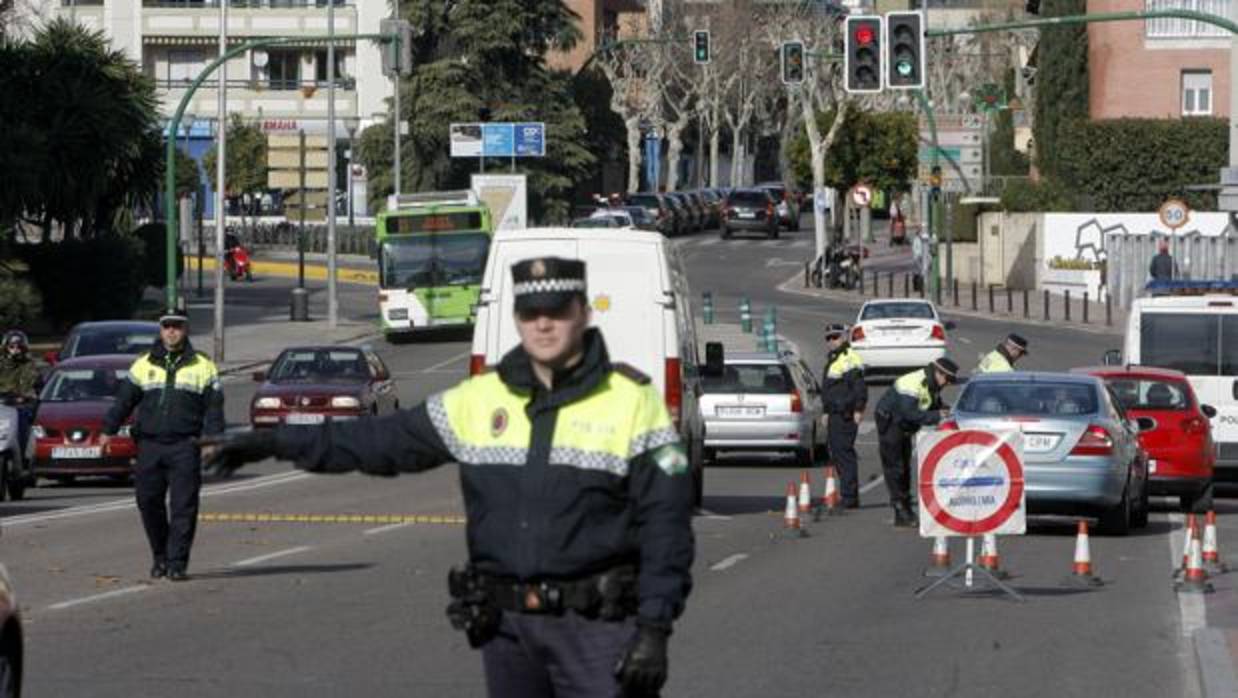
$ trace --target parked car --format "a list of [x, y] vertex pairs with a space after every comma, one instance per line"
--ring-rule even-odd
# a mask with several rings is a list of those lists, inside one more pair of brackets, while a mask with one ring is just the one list
[[954, 323], [942, 319], [932, 301], [916, 299], [869, 300], [860, 309], [851, 330], [851, 344], [864, 362], [866, 374], [894, 373], [923, 366], [945, 355], [947, 340], [946, 331], [954, 328]]
[[715, 209], [705, 197], [698, 191], [689, 191], [682, 193], [698, 211], [702, 221], [702, 230], [708, 230], [716, 229], [720, 221]]
[[698, 194], [705, 204], [708, 212], [709, 227], [712, 229], [720, 228], [722, 223], [722, 207], [724, 202], [724, 198], [716, 189], [700, 189]]
[[818, 383], [804, 361], [791, 352], [736, 353], [725, 354], [721, 375], [705, 374], [702, 378], [701, 414], [705, 427], [705, 460], [714, 460], [722, 450], [792, 452], [806, 468], [812, 466], [818, 446], [825, 438], [818, 434], [817, 425], [823, 413], [823, 404]]
[[0, 698], [20, 698], [24, 664], [24, 641], [21, 617], [14, 587], [4, 565], [0, 563]]
[[729, 239], [735, 230], [764, 232], [769, 239], [776, 239], [779, 235], [779, 226], [775, 209], [776, 204], [771, 194], [765, 189], [737, 189], [728, 196], [723, 211], [724, 215], [721, 233], [722, 239]]
[[1023, 371], [974, 375], [966, 384], [949, 418], [938, 427], [942, 430], [972, 429], [1022, 431], [1026, 505], [1028, 513], [1099, 517], [1102, 532], [1123, 536], [1133, 527], [1143, 528], [1148, 522], [1148, 462], [1138, 440], [1138, 430], [1150, 427], [1148, 418], [1130, 419], [1118, 399], [1098, 377], [1083, 374], [1028, 372]]
[[103, 476], [122, 481], [130, 479], [136, 461], [137, 449], [130, 433], [131, 417], [105, 447], [101, 442], [103, 422], [134, 360], [133, 356], [114, 354], [73, 358], [58, 363], [51, 372], [39, 396], [31, 431], [31, 448], [34, 477], [68, 483], [81, 476]]
[[657, 220], [645, 208], [638, 206], [624, 206], [623, 208], [628, 214], [632, 221], [633, 225], [636, 229], [654, 232], [660, 232]]
[[662, 194], [649, 192], [650, 193], [634, 193], [627, 196], [625, 204], [645, 209], [654, 220], [658, 231], [667, 236], [677, 235], [680, 231], [681, 224], [676, 210], [665, 198]]
[[634, 228], [634, 223], [632, 217], [625, 208], [607, 208], [594, 211], [589, 218], [600, 219], [607, 219], [614, 222], [616, 227], [625, 228]]
[[684, 192], [669, 192], [664, 195], [682, 212], [686, 223], [684, 230], [692, 232], [698, 232], [704, 229], [704, 211], [699, 208], [688, 198]]
[[591, 216], [573, 219], [571, 223], [571, 228], [618, 228], [622, 226], [614, 219], [607, 217], [596, 217]]
[[268, 371], [255, 372], [252, 378], [261, 384], [251, 400], [250, 409], [251, 422], [255, 428], [268, 427], [280, 424], [317, 424], [329, 421], [347, 420], [389, 413], [399, 408], [397, 386], [388, 369], [379, 356], [367, 347], [321, 345], [289, 348], [280, 353]]
[[82, 322], [73, 326], [59, 350], [46, 353], [44, 357], [48, 364], [55, 364], [60, 361], [81, 356], [111, 354], [137, 355], [151, 348], [159, 338], [159, 323], [150, 321], [115, 320]]
[[798, 197], [793, 196], [782, 182], [767, 182], [757, 184], [756, 187], [770, 191], [776, 202], [779, 223], [789, 231], [795, 231], [799, 229], [799, 214]]
[[1102, 378], [1121, 402], [1128, 416], [1132, 418], [1146, 417], [1153, 421], [1151, 428], [1139, 432], [1139, 442], [1148, 456], [1149, 494], [1178, 496], [1183, 510], [1190, 512], [1206, 511], [1212, 507], [1213, 481], [1216, 453], [1210, 420], [1218, 414], [1210, 405], [1200, 404], [1186, 374], [1176, 370], [1139, 366], [1115, 367], [1074, 369]]

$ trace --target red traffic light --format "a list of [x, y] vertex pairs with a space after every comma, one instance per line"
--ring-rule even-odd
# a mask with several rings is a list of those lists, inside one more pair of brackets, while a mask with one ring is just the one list
[[872, 44], [876, 37], [875, 31], [870, 25], [864, 24], [858, 24], [854, 33], [855, 42], [860, 46], [866, 46]]

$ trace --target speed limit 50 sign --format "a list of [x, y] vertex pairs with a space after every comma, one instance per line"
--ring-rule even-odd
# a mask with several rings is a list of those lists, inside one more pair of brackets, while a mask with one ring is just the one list
[[920, 534], [925, 537], [948, 536], [975, 536], [985, 534], [1024, 534], [1026, 527], [1022, 433], [1015, 431], [962, 430], [958, 431], [924, 433], [917, 442], [920, 507]]

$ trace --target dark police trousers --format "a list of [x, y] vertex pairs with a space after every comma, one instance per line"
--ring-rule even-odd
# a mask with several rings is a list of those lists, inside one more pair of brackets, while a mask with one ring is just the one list
[[887, 415], [877, 417], [877, 423], [879, 438], [879, 450], [885, 482], [890, 498], [891, 505], [902, 504], [910, 508], [912, 499], [910, 492], [912, 440], [915, 434], [906, 432]]
[[166, 562], [169, 569], [184, 571], [187, 567], [197, 522], [201, 484], [201, 471], [198, 448], [189, 438], [170, 443], [144, 439], [138, 443], [138, 456], [135, 474], [135, 491], [137, 503], [153, 557], [156, 562]]
[[858, 478], [858, 459], [855, 447], [855, 441], [858, 434], [858, 425], [849, 414], [830, 413], [827, 422], [827, 440], [831, 462], [838, 468], [842, 501], [846, 503], [858, 502], [859, 497]]
[[623, 698], [625, 694], [614, 675], [614, 669], [636, 635], [635, 616], [619, 621], [593, 620], [569, 610], [561, 614], [535, 614], [503, 611], [500, 632], [482, 647], [489, 698]]

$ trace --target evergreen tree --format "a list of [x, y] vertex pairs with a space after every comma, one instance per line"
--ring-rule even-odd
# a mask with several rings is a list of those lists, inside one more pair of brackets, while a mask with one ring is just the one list
[[[1035, 162], [1042, 175], [1050, 177], [1059, 176], [1061, 167], [1058, 152], [1058, 141], [1064, 125], [1070, 121], [1089, 118], [1088, 55], [1088, 41], [1086, 24], [1042, 28], [1038, 52], [1038, 61], [1033, 136]], [[1043, 0], [1041, 15], [1045, 17], [1086, 14], [1086, 0]]]

